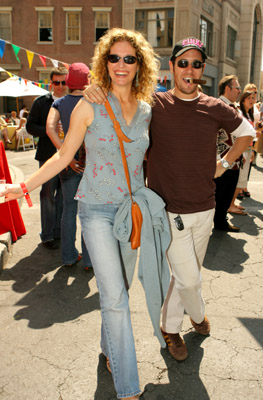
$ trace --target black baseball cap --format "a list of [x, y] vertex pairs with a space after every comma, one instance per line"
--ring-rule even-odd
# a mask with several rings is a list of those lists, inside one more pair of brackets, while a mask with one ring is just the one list
[[189, 37], [191, 38], [187, 38], [183, 39], [175, 44], [170, 60], [173, 61], [174, 59], [182, 54], [187, 51], [193, 49], [199, 50], [202, 54], [203, 58], [206, 59], [207, 57], [205, 50], [206, 51], [204, 44], [198, 39], [193, 37]]

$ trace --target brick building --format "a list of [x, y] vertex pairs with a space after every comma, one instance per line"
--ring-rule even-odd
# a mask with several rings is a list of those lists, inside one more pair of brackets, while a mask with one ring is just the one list
[[[122, 0], [38, 0], [19, 1], [15, 0], [0, 0], [0, 38], [6, 41], [5, 51], [0, 63], [1, 67], [18, 76], [34, 81], [46, 83], [49, 79], [50, 70], [55, 66], [51, 60], [60, 61], [67, 64], [75, 62], [84, 62], [89, 66], [96, 42], [101, 35], [109, 28], [122, 25]], [[0, 112], [9, 112], [12, 108], [16, 109], [14, 98], [0, 98]], [[25, 49], [35, 53], [31, 69], [30, 67]], [[9, 42], [21, 48], [18, 54], [19, 62], [12, 47]], [[46, 56], [46, 69], [38, 55]], [[24, 102], [30, 107], [32, 98], [24, 98]], [[1, 80], [6, 79], [7, 75], [1, 72]], [[59, 66], [64, 65], [59, 62]]]
[[[209, 95], [217, 96], [218, 81], [225, 75], [236, 74], [239, 78], [242, 88], [249, 82], [253, 82], [260, 88], [260, 74], [262, 61], [263, 11], [263, 0], [123, 0], [123, 28], [135, 28], [143, 32], [161, 58], [160, 78], [169, 77], [169, 57], [175, 42], [185, 37], [194, 36], [200, 38], [206, 47], [208, 57], [205, 72], [205, 78], [207, 82], [203, 89]], [[171, 84], [168, 79], [168, 86]]]

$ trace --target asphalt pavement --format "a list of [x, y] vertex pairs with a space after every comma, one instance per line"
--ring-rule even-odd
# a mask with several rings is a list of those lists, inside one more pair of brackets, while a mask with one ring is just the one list
[[[249, 214], [245, 216], [230, 216], [230, 221], [241, 228], [239, 233], [212, 232], [203, 269], [203, 293], [206, 303], [206, 312], [211, 323], [211, 334], [207, 337], [199, 336], [193, 329], [186, 315], [182, 332], [188, 348], [189, 357], [183, 362], [178, 362], [171, 358], [166, 349], [161, 349], [153, 333], [146, 306], [144, 293], [136, 275], [130, 293], [130, 302], [143, 400], [263, 400], [263, 358], [262, 354], [263, 336], [263, 178], [263, 158], [258, 157], [257, 166], [253, 167], [248, 187], [252, 197], [241, 201]], [[40, 230], [39, 189], [31, 194], [33, 207], [29, 209], [25, 201], [20, 205], [27, 232], [24, 236], [11, 246], [9, 256], [6, 260], [0, 279], [0, 400], [112, 400], [116, 398], [111, 376], [105, 367], [105, 360], [100, 351], [100, 315], [98, 291], [92, 270], [85, 272], [81, 263], [69, 269], [62, 267], [59, 250], [51, 251], [41, 245], [39, 235]], [[34, 159], [35, 150], [24, 151], [6, 151], [9, 165], [21, 171], [25, 178], [38, 168], [38, 164]], [[77, 245], [80, 250], [80, 230], [78, 225]]]

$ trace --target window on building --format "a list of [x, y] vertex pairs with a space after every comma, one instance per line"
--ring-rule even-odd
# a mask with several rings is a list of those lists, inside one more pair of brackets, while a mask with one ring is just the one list
[[95, 25], [95, 41], [97, 42], [102, 35], [109, 29], [109, 13], [105, 12], [96, 12]]
[[233, 60], [235, 59], [235, 45], [237, 34], [237, 33], [232, 27], [228, 26], [227, 39], [227, 57]]
[[173, 36], [174, 14], [174, 9], [164, 9], [160, 10], [136, 10], [136, 29], [142, 33], [147, 39], [153, 47], [172, 47], [173, 43]]
[[0, 7], [0, 37], [1, 39], [10, 41], [12, 40], [11, 21], [11, 12], [12, 8], [10, 7], [6, 7], [11, 9], [9, 10], [2, 10]]
[[66, 13], [66, 43], [80, 43], [81, 39], [81, 15], [82, 7], [63, 7], [63, 9]]
[[110, 14], [112, 7], [107, 7], [103, 8], [97, 7], [93, 7], [93, 11], [95, 12], [95, 42], [97, 42], [100, 38], [110, 27]]
[[213, 24], [202, 16], [201, 15], [200, 22], [200, 38], [201, 40], [204, 44], [206, 48], [206, 52], [207, 56], [212, 57], [213, 55]]
[[80, 40], [80, 13], [78, 12], [69, 12], [67, 13], [66, 24], [66, 41], [79, 42]]
[[45, 70], [40, 70], [39, 73], [39, 82], [45, 85], [49, 84], [50, 82], [50, 76], [51, 70], [46, 71], [48, 70], [43, 71]]
[[41, 42], [52, 42], [53, 40], [53, 28], [52, 11], [39, 11], [38, 25], [39, 27], [39, 39], [37, 39]]

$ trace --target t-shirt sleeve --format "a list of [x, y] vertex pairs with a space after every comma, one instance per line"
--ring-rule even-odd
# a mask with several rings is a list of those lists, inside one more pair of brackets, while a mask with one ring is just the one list
[[234, 108], [226, 104], [221, 101], [220, 108], [221, 108], [220, 113], [220, 117], [221, 121], [220, 122], [220, 128], [224, 129], [227, 133], [231, 133], [235, 131], [241, 124], [243, 120], [243, 116]]
[[60, 99], [58, 99], [53, 102], [51, 107], [52, 107], [58, 110], [59, 102], [58, 100]]
[[243, 119], [240, 125], [233, 131], [230, 133], [236, 137], [240, 137], [247, 136], [256, 137], [256, 132], [253, 127], [246, 118], [243, 118]]

